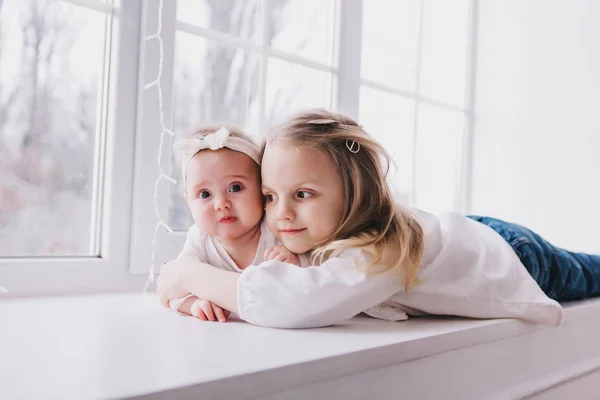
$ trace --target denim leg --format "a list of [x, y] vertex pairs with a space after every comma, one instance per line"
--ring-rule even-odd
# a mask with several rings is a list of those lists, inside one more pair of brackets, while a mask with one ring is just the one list
[[600, 295], [600, 255], [594, 255], [572, 252], [553, 246], [534, 232], [522, 226], [488, 217], [476, 216], [467, 216], [472, 219], [488, 226], [497, 232], [508, 242], [531, 275], [548, 297], [558, 301], [564, 301], [577, 300]]

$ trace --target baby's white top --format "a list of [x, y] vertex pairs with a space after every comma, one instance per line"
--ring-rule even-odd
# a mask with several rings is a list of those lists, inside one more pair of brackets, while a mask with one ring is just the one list
[[[238, 268], [236, 264], [218, 238], [203, 233], [195, 223], [188, 231], [184, 246], [176, 260], [190, 260], [209, 264], [221, 269], [241, 273], [243, 269]], [[260, 225], [260, 236], [254, 259], [250, 265], [258, 265], [264, 261], [264, 252], [271, 247], [282, 244], [274, 236], [263, 220]], [[302, 266], [310, 266], [309, 261], [307, 256], [301, 255], [299, 256]]]
[[407, 319], [409, 315], [453, 315], [478, 318], [515, 318], [548, 325], [559, 325], [562, 317], [562, 307], [555, 301], [547, 297], [530, 275], [510, 246], [500, 235], [487, 226], [456, 213], [447, 213], [437, 216], [415, 209], [410, 209], [422, 225], [425, 235], [425, 250], [417, 277], [421, 282], [409, 292], [405, 292], [396, 274], [386, 273], [367, 275], [355, 267], [355, 262], [364, 263], [369, 255], [358, 249], [348, 250], [317, 267], [300, 268], [273, 260], [246, 268], [239, 277], [237, 290], [239, 315], [243, 319], [257, 325], [288, 328], [314, 327], [335, 324], [363, 312], [374, 317], [395, 321]]

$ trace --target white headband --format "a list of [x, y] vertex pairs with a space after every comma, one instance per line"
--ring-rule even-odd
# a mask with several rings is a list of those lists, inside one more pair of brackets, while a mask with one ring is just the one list
[[187, 166], [190, 160], [199, 152], [206, 149], [215, 150], [226, 148], [246, 154], [260, 166], [260, 150], [258, 146], [251, 141], [238, 137], [230, 136], [230, 132], [226, 127], [222, 127], [214, 133], [201, 137], [194, 137], [177, 141], [173, 146], [176, 151], [183, 155], [182, 160], [182, 174], [185, 180]]

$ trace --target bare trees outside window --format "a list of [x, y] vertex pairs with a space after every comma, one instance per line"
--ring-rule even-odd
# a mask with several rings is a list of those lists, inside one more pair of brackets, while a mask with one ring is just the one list
[[93, 244], [93, 196], [96, 153], [95, 148], [100, 105], [105, 57], [104, 44], [107, 37], [107, 15], [57, 0], [0, 0], [0, 256], [93, 255]]

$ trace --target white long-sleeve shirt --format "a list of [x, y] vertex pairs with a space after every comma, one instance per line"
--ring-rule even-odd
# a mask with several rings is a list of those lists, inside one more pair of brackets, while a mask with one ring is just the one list
[[410, 209], [422, 225], [425, 235], [425, 249], [417, 278], [422, 282], [406, 293], [397, 276], [390, 272], [368, 275], [356, 268], [355, 262], [365, 263], [367, 255], [360, 249], [347, 250], [319, 266], [300, 268], [276, 261], [269, 261], [246, 268], [239, 277], [237, 290], [239, 315], [242, 319], [257, 325], [287, 328], [319, 327], [337, 323], [363, 312], [378, 318], [395, 321], [407, 319], [409, 315], [453, 315], [478, 318], [515, 318], [552, 326], [559, 325], [562, 318], [562, 308], [559, 303], [547, 297], [530, 275], [508, 243], [491, 228], [456, 213], [448, 213], [437, 216], [418, 210]]

